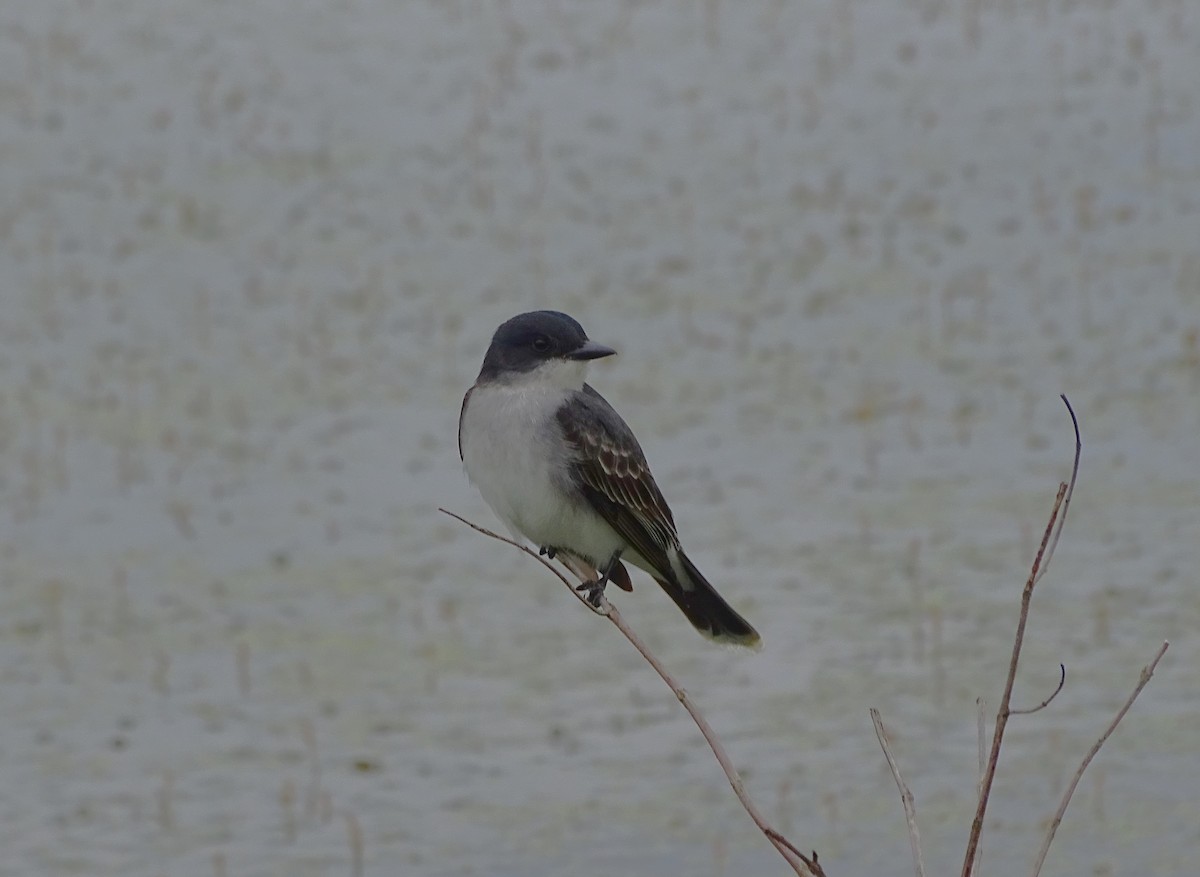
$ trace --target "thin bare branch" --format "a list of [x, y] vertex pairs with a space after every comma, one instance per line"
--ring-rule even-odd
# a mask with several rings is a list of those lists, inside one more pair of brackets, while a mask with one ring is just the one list
[[[980, 696], [977, 700], [977, 745], [978, 761], [977, 802], [982, 797], [984, 780], [986, 775], [987, 755], [986, 729], [987, 715], [987, 706], [984, 698]], [[982, 837], [977, 846], [977, 853], [975, 871], [975, 877], [979, 877], [981, 872], [982, 848]]]
[[997, 715], [988, 762], [985, 770], [977, 808], [973, 820], [960, 877], [970, 877], [978, 856], [978, 846], [991, 789], [993, 784], [1006, 725], [1011, 713], [1011, 699], [1034, 587], [1047, 569], [1062, 530], [1068, 504], [1077, 480], [1081, 451], [1080, 431], [1075, 413], [1066, 396], [1061, 395], [1071, 417], [1076, 439], [1072, 470], [1070, 481], [1060, 483], [1047, 525], [1022, 593], [1020, 612], [1006, 681]]
[[969, 877], [974, 866], [985, 813], [998, 762], [1004, 732], [1010, 713], [1010, 703], [1022, 646], [1032, 593], [1046, 548], [1052, 536], [1054, 526], [1067, 490], [1067, 485], [1064, 481], [1059, 487], [1049, 520], [1022, 594], [1021, 608], [1007, 677], [996, 720], [988, 762], [984, 773], [980, 795], [970, 834], [961, 877]]
[[735, 794], [754, 822], [799, 875], [811, 874], [815, 877], [823, 877], [824, 873], [814, 857], [808, 858], [767, 823], [766, 819], [753, 802], [746, 791], [742, 780], [715, 732], [681, 685], [627, 624], [617, 609], [605, 597], [602, 604], [607, 606], [609, 619], [642, 655], [674, 693], [699, 729], [725, 774]]
[[891, 750], [887, 733], [878, 710], [871, 707], [870, 713], [878, 739], [894, 779], [899, 789], [905, 814], [916, 877], [924, 877], [925, 871], [921, 848], [919, 831], [916, 823], [915, 800], [911, 791], [903, 779]]
[[1060, 681], [1054, 691], [1045, 699], [1041, 703], [1034, 707], [1025, 709], [1011, 709], [1009, 714], [1016, 715], [1027, 715], [1035, 713], [1047, 707], [1058, 695], [1062, 691], [1065, 684], [1065, 664], [1060, 663]]
[[647, 661], [669, 687], [695, 723], [715, 756], [738, 799], [756, 825], [800, 877], [826, 877], [815, 852], [810, 857], [802, 853], [779, 832], [768, 824], [764, 816], [750, 798], [738, 773], [715, 732], [680, 684], [625, 621], [615, 606], [602, 593], [599, 608], [592, 606], [559, 570], [526, 546], [486, 529], [444, 508], [439, 510], [483, 534], [516, 547], [541, 563], [558, 577], [578, 599], [595, 612], [608, 618]]
[[1051, 845], [1075, 790], [1088, 766], [1097, 753], [1125, 716], [1137, 698], [1150, 680], [1157, 666], [1169, 647], [1169, 642], [1164, 641], [1150, 663], [1142, 669], [1137, 685], [1108, 726], [1083, 759], [1064, 795], [1049, 827], [1031, 873], [1032, 877], [1038, 877]]
[[977, 795], [981, 794], [986, 765], [987, 752], [986, 741], [986, 700], [980, 696], [977, 700], [978, 715], [977, 721], [978, 766], [979, 774], [977, 785]]

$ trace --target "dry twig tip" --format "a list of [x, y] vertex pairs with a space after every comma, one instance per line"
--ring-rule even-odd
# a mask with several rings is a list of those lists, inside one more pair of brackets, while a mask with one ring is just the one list
[[877, 737], [889, 767], [900, 792], [906, 819], [916, 877], [924, 877], [925, 871], [915, 811], [915, 799], [910, 789], [903, 779], [890, 748], [890, 741], [878, 710], [872, 707], [869, 711], [876, 731]]

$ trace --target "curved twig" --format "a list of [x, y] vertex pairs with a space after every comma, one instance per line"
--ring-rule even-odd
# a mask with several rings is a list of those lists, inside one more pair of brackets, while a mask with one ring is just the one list
[[1048, 697], [1035, 707], [1024, 709], [1010, 709], [1010, 715], [1027, 715], [1035, 713], [1047, 707], [1058, 695], [1064, 688], [1066, 675], [1065, 664], [1060, 663], [1060, 681], [1055, 689]]
[[1072, 470], [1058, 523], [1048, 548], [1041, 564], [1041, 569], [1037, 574], [1034, 580], [1035, 585], [1047, 568], [1057, 546], [1066, 518], [1077, 479], [1081, 453], [1081, 439], [1078, 421], [1072, 406], [1065, 394], [1059, 394], [1070, 415], [1075, 435], [1075, 450]]

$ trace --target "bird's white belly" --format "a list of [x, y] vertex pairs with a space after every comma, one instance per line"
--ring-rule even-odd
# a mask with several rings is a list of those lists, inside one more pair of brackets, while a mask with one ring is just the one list
[[565, 474], [569, 458], [554, 416], [561, 399], [561, 393], [514, 390], [506, 387], [487, 387], [474, 390], [464, 411], [461, 431], [463, 459], [467, 474], [486, 502], [514, 535], [526, 538], [538, 546], [550, 546], [568, 550], [602, 564], [617, 548], [626, 548], [623, 539], [583, 503], [571, 499]]

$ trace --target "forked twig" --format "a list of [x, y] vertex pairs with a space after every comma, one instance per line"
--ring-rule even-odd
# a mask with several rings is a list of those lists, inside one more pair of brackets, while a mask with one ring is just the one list
[[878, 709], [870, 708], [870, 713], [878, 739], [894, 779], [900, 792], [907, 824], [916, 877], [924, 877], [925, 872], [918, 827], [916, 821], [914, 796], [901, 776], [898, 766], [891, 751], [887, 734]]
[[1159, 662], [1169, 648], [1169, 642], [1164, 641], [1150, 663], [1142, 669], [1137, 685], [1113, 719], [1085, 756], [1067, 788], [1049, 827], [1031, 873], [1032, 877], [1038, 877], [1052, 842], [1075, 790], [1089, 764], [1132, 706], [1134, 702], [1151, 678]]
[[537, 560], [559, 578], [573, 595], [595, 612], [608, 618], [639, 652], [670, 688], [691, 717], [715, 756], [740, 803], [761, 831], [800, 877], [826, 877], [814, 851], [810, 857], [802, 853], [780, 833], [769, 825], [746, 791], [741, 778], [716, 734], [681, 685], [627, 624], [615, 606], [602, 594], [599, 608], [592, 606], [559, 570], [528, 547], [476, 524], [444, 508], [438, 508], [441, 512], [460, 521], [480, 533], [515, 547]]
[[1070, 481], [1060, 483], [1047, 525], [1022, 593], [1020, 612], [1006, 682], [997, 714], [990, 752], [970, 833], [961, 873], [962, 877], [970, 877], [977, 859], [979, 842], [991, 788], [993, 784], [1006, 725], [1011, 714], [1011, 699], [1034, 587], [1048, 568], [1064, 524], [1078, 474], [1081, 451], [1081, 441], [1077, 418], [1066, 396], [1061, 395], [1071, 418], [1076, 438], [1074, 459]]

